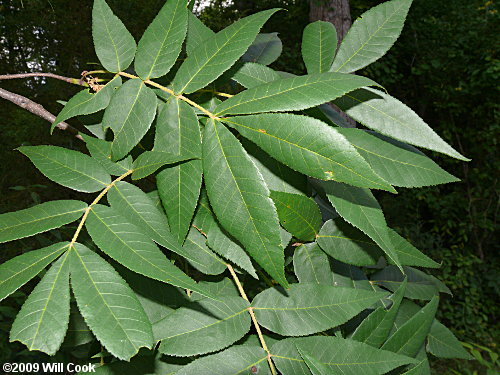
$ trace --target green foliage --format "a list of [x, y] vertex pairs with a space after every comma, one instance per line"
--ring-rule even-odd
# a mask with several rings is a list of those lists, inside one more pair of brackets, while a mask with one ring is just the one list
[[[411, 1], [392, 0], [366, 13], [353, 27], [335, 55], [335, 31], [317, 23], [306, 30], [302, 51], [310, 75], [285, 77], [264, 65], [274, 62], [282, 48], [276, 34], [258, 34], [262, 26], [277, 10], [272, 8], [241, 19], [215, 35], [188, 11], [186, 1], [168, 0], [137, 44], [104, 0], [94, 0], [93, 33], [97, 57], [107, 72], [129, 80], [120, 85], [116, 77], [94, 94], [84, 90], [66, 104], [59, 118], [96, 113], [103, 118], [97, 128], [101, 137], [84, 136], [90, 155], [56, 146], [24, 146], [20, 149], [46, 177], [77, 192], [98, 193], [89, 205], [77, 200], [49, 202], [21, 211], [0, 215], [0, 234], [5, 242], [63, 226], [81, 217], [76, 230], [61, 231], [62, 242], [15, 257], [0, 266], [0, 298], [6, 298], [53, 263], [24, 304], [13, 323], [10, 339], [51, 355], [68, 347], [85, 351], [85, 359], [101, 357], [100, 373], [123, 373], [147, 363], [154, 368], [150, 373], [254, 373], [289, 374], [392, 374], [414, 373], [429, 366], [426, 351], [441, 357], [467, 358], [454, 335], [435, 319], [440, 294], [450, 292], [435, 276], [408, 266], [434, 267], [438, 265], [391, 229], [371, 188], [395, 192], [394, 186], [423, 186], [456, 181], [409, 144], [426, 147], [466, 161], [400, 101], [366, 86], [380, 86], [372, 80], [347, 73], [366, 66], [385, 53], [399, 35]], [[332, 99], [377, 134], [337, 126], [339, 114], [324, 104]], [[218, 92], [219, 85], [237, 88], [235, 81], [248, 88], [231, 94]], [[133, 62], [140, 78], [125, 71]], [[431, 301], [424, 306], [412, 303], [410, 299]], [[359, 92], [375, 94], [376, 98], [358, 96]], [[166, 87], [152, 77], [171, 82]], [[381, 18], [387, 27], [374, 27]], [[186, 38], [186, 54], [179, 55]], [[75, 333], [77, 325], [83, 328], [81, 336]]]

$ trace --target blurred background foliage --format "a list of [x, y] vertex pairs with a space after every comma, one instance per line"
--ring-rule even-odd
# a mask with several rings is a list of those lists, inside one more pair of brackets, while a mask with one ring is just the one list
[[[410, 106], [442, 137], [472, 161], [465, 163], [436, 154], [431, 155], [442, 167], [463, 180], [458, 183], [418, 189], [399, 189], [398, 196], [377, 192], [390, 225], [443, 266], [434, 272], [452, 291], [454, 296], [442, 300], [438, 318], [455, 332], [461, 340], [482, 345], [483, 349], [472, 346], [488, 360], [488, 350], [497, 351], [497, 341], [500, 336], [500, 257], [495, 233], [499, 208], [497, 146], [499, 131], [499, 104], [498, 87], [500, 66], [498, 52], [499, 17], [497, 1], [487, 0], [415, 0], [401, 37], [386, 56], [359, 74], [368, 76], [383, 85], [390, 93]], [[0, 74], [42, 71], [78, 78], [82, 71], [96, 69], [91, 33], [91, 1], [69, 0], [0, 0]], [[50, 137], [48, 123], [6, 101], [0, 101], [0, 117], [2, 124], [0, 143], [0, 183], [1, 193], [0, 212], [7, 212], [48, 200], [78, 197], [75, 193], [52, 184], [14, 149], [23, 144], [53, 144], [81, 150], [81, 142], [58, 130]], [[207, 0], [196, 2], [194, 9], [208, 26], [217, 31], [243, 16], [272, 7], [285, 8], [267, 23], [263, 32], [278, 32], [283, 42], [283, 54], [271, 67], [297, 74], [305, 73], [300, 51], [302, 31], [309, 21], [309, 3], [304, 0]], [[2, 81], [0, 87], [28, 97], [41, 104], [52, 113], [57, 113], [62, 106], [56, 100], [66, 100], [80, 88], [60, 81], [39, 78], [34, 79]], [[165, 0], [107, 0], [137, 40]], [[7, 344], [10, 325], [23, 300], [22, 294], [9, 298], [0, 310], [0, 362], [29, 355], [19, 344]], [[24, 251], [39, 247], [50, 236], [62, 236], [57, 231], [45, 235], [1, 246], [0, 262]], [[436, 374], [473, 374], [475, 364], [464, 365], [451, 361], [436, 363]], [[378, 0], [350, 0], [353, 21], [368, 9], [382, 2]]]

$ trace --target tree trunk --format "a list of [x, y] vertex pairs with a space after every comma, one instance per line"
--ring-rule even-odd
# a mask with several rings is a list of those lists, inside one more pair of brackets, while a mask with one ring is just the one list
[[349, 0], [310, 0], [310, 5], [309, 20], [312, 22], [319, 20], [330, 22], [334, 25], [337, 31], [339, 45], [343, 39], [351, 25], [351, 17], [350, 13]]
[[[332, 23], [337, 31], [338, 47], [352, 24], [350, 11], [349, 0], [310, 0], [310, 7], [309, 18], [310, 22], [314, 22], [318, 20], [326, 21]], [[330, 103], [348, 123], [352, 127], [356, 127], [356, 122], [334, 105]]]

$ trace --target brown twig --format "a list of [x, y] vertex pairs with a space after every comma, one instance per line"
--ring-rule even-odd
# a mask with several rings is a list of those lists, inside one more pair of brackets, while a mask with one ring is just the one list
[[[34, 114], [52, 123], [54, 122], [56, 118], [53, 114], [48, 111], [41, 105], [21, 95], [13, 93], [4, 89], [0, 88], [0, 97], [5, 99]], [[79, 131], [70, 125], [65, 122], [62, 122], [56, 125], [57, 128], [68, 131], [72, 134], [77, 138], [83, 140], [82, 136], [79, 135]]]
[[18, 79], [34, 77], [47, 77], [56, 79], [64, 81], [69, 83], [78, 85], [83, 86], [89, 86], [83, 79], [72, 78], [59, 75], [51, 73], [46, 73], [40, 72], [38, 73], [30, 73], [12, 74], [0, 75], [0, 80]]

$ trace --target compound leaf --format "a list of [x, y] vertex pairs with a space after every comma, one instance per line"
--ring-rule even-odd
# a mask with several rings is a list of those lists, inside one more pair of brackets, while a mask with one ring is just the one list
[[222, 226], [241, 243], [253, 258], [274, 278], [282, 285], [287, 286], [287, 282], [284, 274], [284, 251], [281, 245], [278, 218], [274, 205], [269, 197], [269, 191], [260, 173], [234, 135], [220, 123], [211, 119], [205, 129], [203, 141], [203, 167], [207, 192], [212, 207]]
[[72, 222], [80, 218], [87, 207], [86, 203], [74, 200], [61, 200], [55, 201], [47, 202], [22, 210], [0, 214], [0, 243], [27, 237], [53, 229]]
[[461, 160], [470, 161], [456, 151], [428, 126], [414, 111], [398, 100], [387, 94], [381, 91], [369, 88], [365, 88], [347, 94], [335, 101], [336, 105], [351, 117], [365, 126], [378, 132], [398, 140], [404, 142], [420, 147], [439, 152]]
[[83, 245], [75, 243], [71, 250], [71, 285], [79, 309], [87, 324], [98, 339], [109, 352], [119, 359], [128, 360], [137, 353], [141, 347], [151, 348], [153, 341], [153, 337], [151, 325], [145, 312], [134, 293], [127, 284], [109, 264], [96, 254]]
[[61, 110], [52, 124], [51, 129], [51, 133], [59, 123], [75, 116], [91, 114], [99, 111], [107, 107], [111, 99], [117, 88], [121, 85], [122, 81], [121, 76], [116, 76], [96, 93], [91, 93], [89, 89], [82, 90], [71, 98], [65, 105], [63, 109]]
[[292, 284], [290, 288], [286, 290], [287, 297], [275, 288], [267, 289], [257, 295], [252, 303], [253, 308], [259, 324], [272, 331], [285, 336], [302, 336], [326, 330], [341, 325], [388, 294], [385, 293], [315, 284]]
[[302, 42], [302, 55], [308, 74], [328, 72], [332, 64], [337, 46], [337, 34], [334, 26], [331, 22], [317, 21], [306, 26], [303, 33]]
[[387, 182], [374, 173], [369, 165], [346, 139], [334, 128], [314, 118], [292, 114], [270, 114], [231, 117], [222, 120], [235, 129], [242, 135], [256, 144], [274, 158], [293, 169], [310, 176], [324, 180], [335, 180], [363, 187], [371, 187], [391, 191], [395, 191]]
[[270, 197], [274, 202], [281, 225], [289, 232], [298, 239], [306, 241], [313, 241], [318, 233], [322, 222], [322, 217], [318, 206], [313, 199], [307, 197], [302, 195], [288, 193], [275, 191], [271, 191]]
[[17, 149], [29, 158], [38, 169], [48, 178], [55, 182], [67, 187], [78, 191], [92, 193], [104, 189], [111, 181], [111, 177], [96, 160], [80, 152], [59, 147], [53, 146], [22, 146]]
[[23, 305], [14, 322], [10, 334], [10, 341], [19, 341], [25, 344], [29, 350], [38, 350], [53, 356], [56, 353], [63, 341], [69, 324], [70, 308], [69, 273], [69, 263], [68, 258], [69, 252], [56, 261], [35, 288]]
[[160, 77], [168, 73], [179, 55], [187, 30], [187, 0], [168, 0], [148, 27], [139, 41], [134, 64], [135, 70], [140, 77], [145, 80]]
[[337, 72], [351, 73], [368, 65], [382, 57], [391, 47], [399, 36], [404, 25], [405, 20], [413, 0], [394, 0], [388, 1], [372, 8], [366, 12], [358, 19], [353, 24], [344, 38], [340, 46], [330, 70]]
[[241, 19], [221, 31], [213, 36], [210, 36], [195, 48], [180, 67], [173, 81], [173, 89], [177, 94], [186, 93], [191, 93], [199, 89], [204, 87], [217, 78], [225, 71], [231, 67], [245, 52], [253, 41], [262, 26], [278, 9], [269, 9]]
[[110, 72], [121, 72], [128, 68], [134, 58], [136, 50], [136, 43], [133, 37], [120, 20], [112, 11], [104, 0], [94, 0], [92, 15], [92, 33], [96, 53], [103, 67]]
[[86, 224], [87, 229], [93, 240], [105, 253], [126, 267], [133, 271], [148, 277], [173, 285], [199, 292], [200, 294], [207, 295], [195, 282], [169, 261], [161, 251], [145, 233], [137, 226], [131, 223], [127, 219], [112, 208], [100, 205], [95, 205], [90, 212]]
[[246, 334], [250, 328], [251, 321], [248, 312], [249, 303], [240, 297], [222, 297], [217, 301], [204, 298], [194, 303], [178, 309], [156, 324], [155, 330], [158, 335], [155, 339], [161, 339], [159, 351], [165, 354], [177, 356], [190, 356], [208, 353], [220, 350], [232, 344]]
[[264, 112], [295, 111], [310, 108], [338, 98], [351, 91], [363, 87], [377, 84], [368, 78], [340, 73], [325, 72], [289, 78], [285, 78], [260, 85], [244, 91], [222, 102], [215, 110], [217, 116], [232, 114], [247, 114]]
[[45, 248], [40, 249], [28, 252], [11, 259], [5, 262], [0, 265], [0, 301], [4, 299], [41, 272], [44, 268], [65, 251], [68, 249], [69, 242], [60, 242]]
[[281, 373], [289, 375], [302, 375], [311, 373], [298, 350], [313, 354], [317, 361], [335, 375], [382, 375], [393, 369], [406, 364], [417, 363], [414, 359], [375, 348], [363, 343], [352, 340], [337, 337], [317, 336], [298, 338], [290, 338], [276, 342], [271, 348], [273, 359]]
[[105, 110], [102, 122], [103, 129], [111, 128], [114, 134], [112, 146], [112, 155], [114, 160], [119, 160], [128, 154], [139, 142], [146, 133], [151, 125], [156, 113], [157, 99], [155, 93], [149, 88], [139, 79], [131, 79], [122, 85], [111, 99], [109, 106]]

